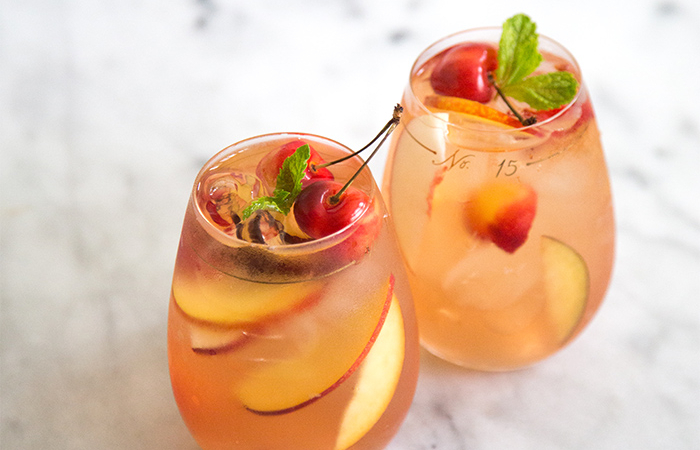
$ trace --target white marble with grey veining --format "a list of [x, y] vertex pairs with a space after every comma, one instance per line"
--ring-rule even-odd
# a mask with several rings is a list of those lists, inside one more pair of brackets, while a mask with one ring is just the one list
[[[358, 147], [383, 124], [402, 91], [412, 61], [423, 48], [443, 35], [474, 26], [496, 25], [515, 12], [528, 12], [538, 23], [540, 32], [556, 38], [577, 56], [593, 98], [609, 162], [619, 231], [615, 272], [607, 300], [590, 327], [568, 348], [533, 368], [512, 373], [486, 374], [460, 370], [426, 354], [413, 407], [389, 450], [700, 449], [700, 110], [700, 4], [696, 0], [484, 1], [444, 0], [150, 0], [113, 2], [96, 0], [0, 0], [0, 449], [197, 449], [180, 419], [170, 391], [165, 352], [166, 310], [170, 280], [185, 202], [196, 171], [210, 155], [236, 140], [269, 131], [304, 131], [329, 136]], [[381, 176], [383, 161], [372, 161], [374, 175]]]

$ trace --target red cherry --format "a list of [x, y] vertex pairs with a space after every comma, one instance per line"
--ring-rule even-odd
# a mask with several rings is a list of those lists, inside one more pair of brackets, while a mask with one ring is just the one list
[[494, 88], [488, 79], [488, 73], [496, 70], [498, 64], [496, 47], [483, 43], [467, 43], [457, 45], [443, 52], [431, 75], [430, 81], [435, 92], [441, 95], [459, 97], [483, 103], [489, 102], [494, 97]]
[[370, 199], [365, 193], [355, 188], [351, 187], [341, 194], [337, 202], [332, 199], [342, 188], [343, 184], [330, 180], [320, 180], [302, 189], [294, 204], [294, 215], [300, 229], [309, 236], [316, 239], [333, 234], [358, 220], [370, 206]]
[[[300, 147], [308, 143], [301, 140], [295, 140], [285, 144], [277, 150], [269, 153], [262, 158], [256, 169], [256, 174], [271, 191], [275, 189], [277, 177], [282, 167], [284, 160], [291, 155]], [[314, 166], [325, 162], [317, 151], [310, 147], [310, 156], [302, 183], [304, 187], [319, 179], [334, 179], [333, 174], [326, 168], [317, 168]]]

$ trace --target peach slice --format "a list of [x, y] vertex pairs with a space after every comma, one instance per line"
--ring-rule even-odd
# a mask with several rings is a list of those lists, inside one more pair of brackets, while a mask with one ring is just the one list
[[365, 359], [356, 384], [354, 388], [354, 394], [344, 414], [336, 443], [335, 450], [344, 450], [353, 445], [367, 433], [378, 421], [388, 406], [393, 396], [399, 381], [403, 366], [405, 349], [405, 335], [403, 319], [398, 299], [394, 296], [385, 322], [371, 350]]
[[[309, 405], [322, 398], [342, 384], [357, 370], [368, 355], [385, 323], [392, 301], [394, 279], [392, 275], [383, 288], [378, 290], [374, 304], [381, 302], [382, 306], [377, 322], [372, 329], [357, 323], [350, 325], [346, 323], [324, 323], [323, 335], [336, 337], [322, 339], [296, 358], [265, 364], [237, 386], [237, 396], [249, 411], [262, 415], [277, 415], [290, 413]], [[365, 319], [356, 317], [355, 321]]]
[[300, 308], [316, 299], [321, 289], [321, 284], [317, 282], [306, 282], [294, 284], [266, 284], [247, 281], [230, 277], [211, 279], [202, 275], [189, 276], [177, 273], [177, 267], [173, 283], [173, 294], [177, 304], [185, 314], [197, 320], [224, 325], [236, 325], [254, 323], [279, 315], [283, 315]]
[[466, 220], [469, 228], [482, 239], [489, 240], [505, 251], [511, 253], [515, 252], [527, 239], [529, 231], [535, 216], [537, 203], [537, 195], [533, 188], [527, 184], [505, 180], [503, 181], [491, 181], [480, 186], [465, 205]]
[[478, 118], [481, 122], [488, 123], [501, 128], [519, 128], [523, 125], [515, 118], [495, 109], [478, 102], [458, 97], [442, 96], [430, 96], [425, 99], [426, 106], [436, 108], [442, 110], [452, 111], [471, 116], [476, 120]]
[[587, 266], [581, 255], [568, 245], [552, 237], [543, 236], [541, 242], [545, 289], [547, 301], [546, 306], [549, 318], [554, 327], [556, 337], [560, 343], [569, 338], [583, 316], [589, 292], [589, 274]]
[[216, 355], [235, 351], [249, 341], [250, 337], [243, 329], [235, 328], [223, 328], [213, 327], [202, 324], [190, 324], [190, 342], [193, 352], [204, 355]]

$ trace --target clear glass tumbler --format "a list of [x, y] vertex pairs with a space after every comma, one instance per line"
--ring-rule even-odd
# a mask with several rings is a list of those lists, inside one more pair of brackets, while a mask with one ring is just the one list
[[[305, 134], [280, 133], [250, 138], [226, 148], [209, 160], [197, 176], [186, 211], [174, 272], [168, 319], [168, 353], [173, 392], [184, 422], [203, 449], [383, 449], [398, 429], [412, 401], [418, 373], [418, 339], [411, 296], [392, 225], [372, 175], [357, 156], [324, 169], [322, 176], [343, 183], [359, 170], [346, 195], [364, 199], [340, 229], [320, 238], [309, 238], [294, 220], [303, 190], [288, 215], [264, 210], [242, 220], [242, 209], [254, 199], [275, 193], [265, 178], [270, 164], [276, 171], [275, 160], [281, 149], [309, 145], [313, 160], [333, 161], [352, 153], [343, 145], [322, 137]], [[323, 218], [311, 218], [311, 226], [323, 228]]]
[[478, 102], [437, 94], [430, 78], [445, 51], [468, 42], [485, 43], [498, 49], [501, 27], [470, 30], [451, 35], [427, 48], [415, 61], [402, 102], [405, 109], [402, 125], [394, 134], [384, 177], [383, 191], [393, 219], [406, 264], [415, 303], [422, 344], [432, 353], [459, 365], [480, 370], [501, 371], [527, 366], [554, 353], [571, 341], [587, 325], [599, 307], [609, 284], [613, 262], [615, 231], [609, 179], [596, 120], [577, 62], [567, 50], [549, 38], [539, 36], [539, 48], [544, 60], [535, 73], [568, 70], [580, 83], [574, 100], [557, 110], [539, 112], [527, 111], [527, 105], [513, 102], [538, 120], [532, 125], [521, 125], [497, 95], [489, 102]]

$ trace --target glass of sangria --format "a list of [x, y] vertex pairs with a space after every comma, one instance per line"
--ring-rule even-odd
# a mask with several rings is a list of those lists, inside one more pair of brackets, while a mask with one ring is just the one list
[[[346, 147], [329, 139], [308, 134], [278, 133], [251, 138], [227, 147], [207, 162], [197, 176], [186, 211], [173, 277], [168, 323], [168, 353], [172, 386], [183, 420], [202, 449], [384, 449], [398, 429], [412, 401], [417, 379], [419, 345], [411, 296], [396, 239], [379, 190], [366, 164]], [[338, 162], [325, 167], [324, 161]]]
[[516, 15], [501, 27], [469, 30], [446, 37], [426, 49], [415, 62], [403, 98], [404, 120], [394, 135], [384, 175], [383, 192], [395, 224], [415, 302], [421, 342], [430, 352], [453, 363], [478, 370], [501, 371], [525, 367], [558, 351], [580, 333], [598, 309], [609, 284], [613, 262], [615, 231], [609, 179], [593, 109], [576, 60], [559, 43], [537, 34], [528, 16]]

